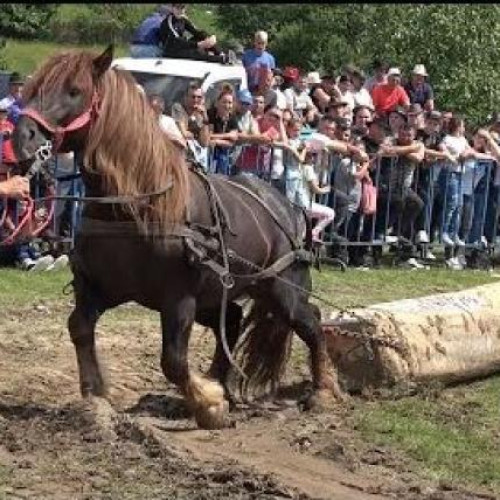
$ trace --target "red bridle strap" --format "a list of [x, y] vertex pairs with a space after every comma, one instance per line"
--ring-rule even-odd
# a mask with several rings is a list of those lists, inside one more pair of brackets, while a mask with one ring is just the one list
[[29, 117], [48, 131], [53, 134], [53, 147], [54, 151], [58, 150], [63, 141], [65, 134], [81, 129], [91, 122], [92, 118], [98, 113], [99, 105], [99, 101], [97, 91], [94, 91], [90, 107], [64, 127], [58, 126], [54, 126], [47, 121], [40, 112], [33, 108], [27, 107], [21, 111], [21, 115]]

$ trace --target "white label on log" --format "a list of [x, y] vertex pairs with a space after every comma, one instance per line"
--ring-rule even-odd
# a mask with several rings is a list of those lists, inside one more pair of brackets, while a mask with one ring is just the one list
[[390, 312], [423, 313], [421, 312], [432, 313], [442, 313], [446, 310], [451, 312], [457, 310], [463, 312], [473, 312], [487, 305], [487, 301], [482, 297], [476, 294], [472, 295], [468, 294], [467, 295], [448, 294], [444, 295], [436, 295], [413, 299], [407, 299], [371, 306], [366, 310], [381, 310]]

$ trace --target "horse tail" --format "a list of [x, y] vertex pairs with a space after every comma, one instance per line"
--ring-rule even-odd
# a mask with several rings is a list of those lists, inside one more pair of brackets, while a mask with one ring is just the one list
[[311, 218], [305, 209], [306, 208], [302, 208], [302, 213], [304, 217], [306, 226], [305, 245], [305, 250], [307, 251], [311, 251], [313, 247], [312, 230], [312, 222]]
[[248, 398], [248, 395], [258, 396], [269, 390], [273, 393], [277, 390], [290, 354], [292, 332], [289, 326], [276, 315], [272, 314], [259, 299], [253, 302], [252, 306], [243, 323], [244, 333], [243, 339], [238, 347], [237, 353], [242, 369], [247, 376], [247, 380], [241, 380], [240, 389], [244, 398]]

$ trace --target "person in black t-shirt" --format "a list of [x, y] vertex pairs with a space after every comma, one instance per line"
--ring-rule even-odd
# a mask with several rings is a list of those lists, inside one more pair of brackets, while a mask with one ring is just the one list
[[230, 50], [227, 55], [220, 51], [216, 44], [216, 37], [196, 28], [186, 15], [186, 4], [171, 4], [171, 11], [160, 24], [159, 35], [160, 44], [163, 50], [163, 56], [173, 58], [182, 58], [222, 63], [234, 63], [236, 59], [234, 53]]
[[232, 87], [228, 85], [222, 89], [217, 99], [215, 106], [207, 111], [210, 130], [210, 145], [214, 147], [213, 154], [213, 166], [210, 170], [217, 173], [221, 173], [227, 175], [231, 175], [231, 155], [232, 149], [239, 137], [238, 120], [234, 113], [234, 101], [235, 97]]

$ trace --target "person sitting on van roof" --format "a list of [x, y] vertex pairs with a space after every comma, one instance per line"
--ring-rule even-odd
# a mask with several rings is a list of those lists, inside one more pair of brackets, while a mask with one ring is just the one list
[[142, 22], [136, 30], [133, 35], [130, 47], [130, 51], [131, 57], [138, 58], [157, 58], [161, 57], [162, 53], [160, 46], [160, 27], [162, 22], [169, 12], [169, 8], [164, 5], [160, 5], [155, 12], [142, 21]]
[[[215, 35], [209, 35], [205, 32], [197, 29], [186, 15], [186, 4], [171, 4], [171, 10], [161, 24], [159, 35], [160, 43], [163, 49], [163, 56], [173, 58], [181, 58], [223, 63], [236, 63], [236, 58], [233, 51], [229, 51], [227, 55], [220, 51], [216, 44], [216, 39]], [[190, 35], [189, 39], [185, 35]]]

